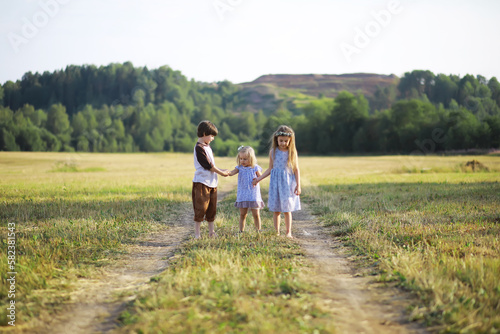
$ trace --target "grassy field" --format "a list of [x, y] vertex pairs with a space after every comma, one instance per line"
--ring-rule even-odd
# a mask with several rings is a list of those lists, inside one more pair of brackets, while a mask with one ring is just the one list
[[0, 289], [1, 306], [0, 311], [0, 325], [7, 325], [5, 304], [8, 300], [7, 267], [7, 240], [8, 226], [15, 225], [16, 245], [16, 326], [20, 326], [31, 319], [49, 317], [58, 310], [60, 303], [67, 300], [74, 281], [79, 277], [94, 277], [99, 274], [93, 269], [104, 265], [126, 250], [125, 244], [146, 232], [154, 232], [164, 228], [161, 222], [176, 214], [181, 204], [190, 200], [190, 188], [192, 156], [172, 154], [135, 154], [131, 155], [113, 154], [18, 153], [0, 152], [0, 212], [2, 243], [0, 262], [2, 279]]
[[[416, 296], [409, 315], [440, 332], [494, 332], [500, 330], [500, 183], [500, 157], [424, 157], [390, 156], [392, 157], [334, 158], [300, 157], [304, 198], [333, 235], [342, 238], [362, 260], [360, 264], [375, 269], [380, 281], [403, 286]], [[175, 219], [183, 203], [189, 202], [193, 170], [191, 154], [110, 154], [12, 153], [0, 152], [0, 213], [2, 242], [0, 299], [0, 325], [7, 326], [6, 305], [8, 301], [7, 250], [8, 223], [14, 224], [16, 233], [16, 326], [29, 326], [31, 319], [49, 317], [56, 313], [78, 277], [97, 277], [99, 267], [104, 266], [126, 250], [126, 244], [144, 233], [164, 230], [163, 222]], [[245, 236], [237, 236], [238, 216], [233, 206], [234, 194], [221, 203], [217, 222], [218, 239], [192, 240], [186, 243], [167, 270], [153, 281], [150, 288], [122, 315], [123, 331], [158, 332], [166, 328], [178, 328], [180, 332], [200, 331], [215, 332], [332, 332], [335, 324], [310, 277], [303, 253], [297, 243], [273, 236], [270, 213], [263, 211], [263, 223], [269, 230], [258, 236], [253, 232], [250, 218]], [[461, 165], [472, 159], [480, 160], [490, 171], [472, 173]], [[234, 168], [234, 158], [216, 158], [221, 168]], [[236, 180], [221, 179], [220, 185], [226, 185]], [[260, 166], [267, 167], [267, 158], [260, 158]], [[267, 193], [265, 180], [262, 193]]]
[[[500, 159], [496, 157], [403, 157], [350, 158], [320, 158], [302, 159], [303, 172], [310, 184], [306, 197], [323, 223], [330, 228], [333, 235], [340, 237], [354, 249], [355, 253], [364, 257], [364, 265], [375, 264], [380, 281], [395, 282], [408, 289], [417, 296], [411, 308], [411, 318], [417, 320], [423, 319], [430, 329], [446, 333], [494, 333], [500, 330]], [[462, 166], [464, 162], [476, 159], [489, 168], [489, 172], [473, 173]]]
[[219, 216], [216, 221], [218, 237], [214, 239], [191, 240], [185, 244], [169, 268], [156, 278], [153, 289], [145, 292], [136, 300], [131, 308], [122, 315], [122, 320], [125, 325], [120, 332], [159, 333], [332, 333], [334, 329], [334, 321], [316, 286], [312, 281], [303, 252], [298, 244], [283, 237], [276, 237], [269, 212], [262, 212], [264, 230], [261, 234], [255, 233], [251, 219], [244, 234], [238, 234], [238, 216], [233, 205], [235, 198], [234, 194], [225, 199], [219, 207]]

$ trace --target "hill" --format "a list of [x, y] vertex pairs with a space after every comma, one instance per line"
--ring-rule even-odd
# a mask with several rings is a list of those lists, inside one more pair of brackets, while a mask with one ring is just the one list
[[393, 85], [397, 85], [399, 78], [393, 74], [389, 75], [385, 75], [366, 73], [354, 73], [337, 75], [329, 74], [301, 74], [297, 75], [285, 74], [276, 74], [264, 75], [251, 82], [237, 84], [241, 89], [239, 96], [241, 102], [247, 104], [244, 106], [240, 105], [241, 108], [257, 110], [261, 109], [265, 111], [275, 110], [281, 106], [293, 111], [301, 104], [317, 98], [319, 96], [331, 97], [332, 98], [336, 97], [340, 91], [348, 91], [352, 93], [361, 93], [370, 100], [378, 88], [384, 88]]

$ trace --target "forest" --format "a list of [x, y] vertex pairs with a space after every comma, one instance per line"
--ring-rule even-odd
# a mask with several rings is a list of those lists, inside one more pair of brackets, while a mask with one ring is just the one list
[[191, 152], [196, 138], [196, 127], [200, 120], [209, 119], [219, 128], [219, 135], [211, 145], [216, 155], [235, 155], [239, 146], [243, 144], [255, 146], [262, 155], [268, 150], [270, 133], [280, 124], [289, 124], [296, 130], [298, 151], [304, 154], [324, 155], [337, 154], [408, 154], [417, 151], [423, 154], [476, 149], [485, 150], [500, 148], [500, 84], [495, 77], [488, 79], [480, 75], [467, 75], [463, 76], [438, 74], [423, 70], [409, 71], [391, 86], [379, 87], [371, 97], [358, 92], [340, 91], [335, 98], [316, 97], [292, 111], [276, 95], [277, 109], [272, 111], [255, 110], [246, 107], [251, 103], [241, 91], [241, 87], [228, 81], [206, 83], [188, 79], [180, 72], [165, 66], [151, 70], [145, 67], [134, 67], [131, 62], [121, 64], [69, 66], [62, 70], [40, 74], [28, 72], [17, 82], [8, 81], [0, 86], [0, 151], [131, 152]]

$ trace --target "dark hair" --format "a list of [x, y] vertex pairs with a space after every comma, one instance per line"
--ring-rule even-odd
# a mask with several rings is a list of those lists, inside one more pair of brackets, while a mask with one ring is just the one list
[[217, 136], [218, 132], [218, 131], [215, 125], [209, 121], [207, 120], [203, 120], [205, 121], [201, 121], [198, 125], [197, 131], [197, 135], [198, 137], [202, 137], [208, 135], [210, 135]]

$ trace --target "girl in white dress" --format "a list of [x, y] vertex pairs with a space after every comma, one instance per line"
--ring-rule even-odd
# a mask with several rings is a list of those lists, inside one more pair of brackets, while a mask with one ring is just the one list
[[281, 125], [273, 134], [271, 139], [272, 145], [269, 155], [270, 158], [269, 167], [263, 174], [255, 179], [252, 184], [256, 185], [267, 176], [271, 175], [268, 199], [268, 209], [273, 212], [273, 221], [278, 236], [280, 233], [280, 216], [282, 211], [284, 215], [286, 230], [286, 236], [292, 239], [292, 212], [301, 209], [300, 199], [299, 195], [301, 194], [300, 175], [297, 152], [295, 144], [295, 135], [293, 130], [289, 126]]

